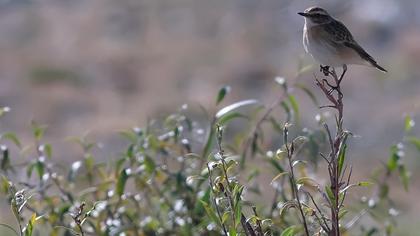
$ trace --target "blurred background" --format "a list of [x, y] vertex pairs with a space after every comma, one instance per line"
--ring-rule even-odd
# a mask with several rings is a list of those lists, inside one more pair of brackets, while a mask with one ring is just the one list
[[[47, 138], [55, 148], [55, 157], [70, 160], [80, 158], [66, 152], [65, 137], [80, 136], [88, 131], [103, 144], [104, 158], [111, 158], [116, 154], [113, 148], [120, 145], [116, 131], [130, 127], [144, 125], [148, 118], [162, 116], [179, 108], [185, 103], [204, 106], [212, 109], [218, 89], [225, 85], [233, 87], [227, 103], [253, 97], [269, 104], [279, 95], [273, 81], [274, 76], [281, 76], [292, 83], [297, 80], [314, 90], [313, 73], [319, 74], [318, 65], [297, 76], [300, 67], [315, 64], [309, 56], [304, 54], [302, 43], [303, 18], [295, 13], [313, 5], [320, 5], [346, 24], [359, 42], [389, 73], [385, 74], [369, 67], [351, 66], [344, 83], [347, 128], [357, 135], [350, 145], [359, 180], [368, 177], [373, 166], [377, 166], [389, 156], [389, 147], [402, 139], [404, 130], [404, 117], [408, 114], [420, 123], [420, 13], [420, 1], [412, 0], [326, 1], [260, 0], [67, 0], [0, 0], [0, 105], [12, 108], [10, 114], [3, 118], [0, 129], [10, 131], [16, 131], [23, 140], [31, 138], [29, 124], [32, 119], [49, 126]], [[400, 200], [401, 207], [400, 228], [413, 227], [420, 215], [420, 204], [411, 203], [420, 193], [419, 182], [420, 157], [414, 153], [403, 160], [410, 165], [413, 181], [408, 195], [399, 185], [391, 193]], [[304, 95], [298, 97], [302, 107], [301, 115], [308, 125], [316, 123], [314, 118], [318, 111]], [[414, 133], [419, 134], [420, 129], [415, 127]]]

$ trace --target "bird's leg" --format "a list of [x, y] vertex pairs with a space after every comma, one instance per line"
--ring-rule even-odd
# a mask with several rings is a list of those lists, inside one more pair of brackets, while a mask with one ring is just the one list
[[330, 94], [335, 90], [337, 91], [340, 96], [342, 96], [342, 92], [339, 89], [341, 82], [344, 77], [345, 74], [347, 70], [347, 65], [345, 64], [343, 64], [343, 71], [339, 78], [337, 78], [335, 71], [331, 72], [327, 71], [335, 78], [336, 85], [333, 85], [329, 83], [325, 78], [324, 81], [330, 89], [328, 92], [328, 94]]
[[338, 81], [337, 87], [338, 86], [339, 86], [342, 80], [343, 79], [345, 74], [347, 70], [347, 65], [345, 64], [343, 64], [343, 71]]
[[320, 65], [320, 72], [323, 72], [324, 75], [327, 76], [330, 74], [329, 68], [331, 67], [328, 66], [324, 66]]
[[338, 86], [335, 86], [329, 83], [327, 79], [323, 79], [323, 83], [324, 83], [329, 87], [328, 94], [328, 95], [332, 94], [333, 91], [337, 89]]

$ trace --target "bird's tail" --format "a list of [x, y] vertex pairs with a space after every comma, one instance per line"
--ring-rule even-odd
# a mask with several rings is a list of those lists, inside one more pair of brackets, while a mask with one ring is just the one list
[[374, 67], [383, 72], [387, 72], [387, 70], [380, 66], [373, 57], [366, 52], [361, 46], [356, 43], [345, 43], [346, 46], [351, 48], [355, 50], [360, 56], [361, 58]]
[[371, 62], [372, 66], [373, 66], [379, 70], [386, 73], [387, 71], [388, 73], [388, 71], [376, 63], [376, 60], [375, 62]]

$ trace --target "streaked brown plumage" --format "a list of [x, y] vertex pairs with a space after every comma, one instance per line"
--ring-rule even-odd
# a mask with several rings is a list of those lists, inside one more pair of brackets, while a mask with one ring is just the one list
[[344, 24], [330, 16], [325, 10], [319, 7], [310, 7], [303, 12], [297, 13], [305, 17], [305, 22], [303, 38], [305, 50], [313, 56], [322, 65], [335, 67], [338, 66], [343, 66], [343, 68], [348, 64], [370, 65], [382, 71], [386, 72], [386, 70], [377, 63], [375, 59], [366, 52], [354, 39], [351, 33]]

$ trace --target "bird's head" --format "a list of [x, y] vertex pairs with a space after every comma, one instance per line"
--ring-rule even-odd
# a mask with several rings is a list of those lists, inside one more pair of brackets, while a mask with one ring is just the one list
[[299, 12], [298, 14], [305, 17], [305, 19], [310, 21], [311, 23], [318, 24], [322, 24], [330, 22], [332, 19], [332, 18], [328, 13], [327, 11], [319, 7], [315, 7], [317, 6], [308, 8], [303, 12]]

